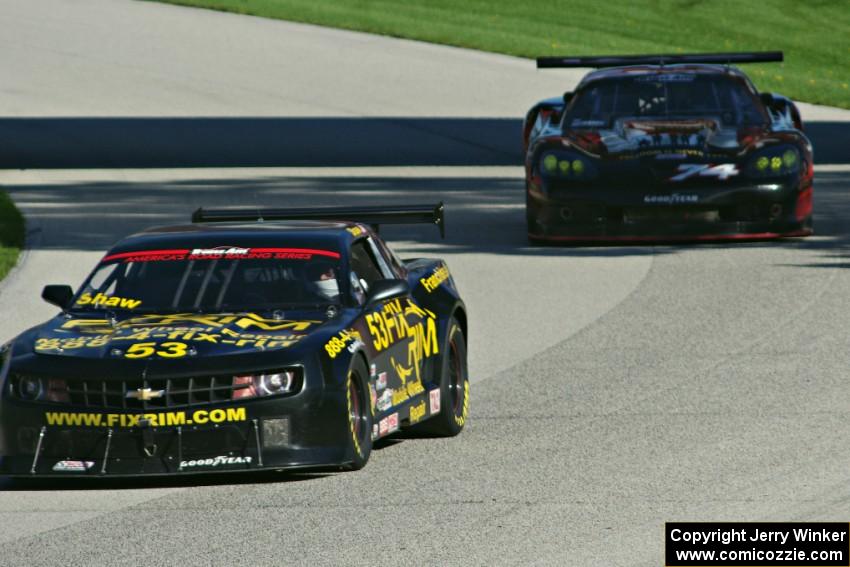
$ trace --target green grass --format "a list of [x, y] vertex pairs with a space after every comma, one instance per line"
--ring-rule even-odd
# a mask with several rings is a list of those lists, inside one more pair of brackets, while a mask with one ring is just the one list
[[0, 191], [0, 279], [4, 278], [10, 269], [16, 264], [20, 250], [24, 247], [25, 225], [23, 217], [5, 192]]
[[797, 100], [850, 108], [850, 4], [845, 0], [767, 0], [760, 2], [743, 2], [739, 0], [656, 0], [652, 1], [592, 0], [518, 2], [514, 0], [163, 0], [172, 3], [317, 24], [528, 57], [550, 55], [631, 54], [666, 52], [757, 50], [784, 50], [786, 63], [746, 66], [760, 90], [780, 92]]

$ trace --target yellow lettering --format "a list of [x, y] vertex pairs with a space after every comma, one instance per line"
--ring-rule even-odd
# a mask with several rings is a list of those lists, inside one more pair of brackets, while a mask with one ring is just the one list
[[227, 408], [227, 421], [247, 421], [246, 408]]
[[171, 412], [166, 414], [166, 420], [165, 426], [177, 426], [185, 424], [185, 412]]
[[423, 401], [417, 405], [410, 408], [410, 416], [409, 418], [411, 423], [416, 423], [422, 419], [425, 416], [426, 410], [425, 402]]

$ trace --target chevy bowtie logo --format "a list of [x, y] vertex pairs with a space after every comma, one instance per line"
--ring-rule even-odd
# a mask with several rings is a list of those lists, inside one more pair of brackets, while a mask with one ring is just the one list
[[148, 401], [154, 399], [160, 398], [164, 396], [165, 392], [164, 390], [153, 390], [150, 388], [145, 388], [126, 392], [126, 398], [137, 399], [141, 401]]

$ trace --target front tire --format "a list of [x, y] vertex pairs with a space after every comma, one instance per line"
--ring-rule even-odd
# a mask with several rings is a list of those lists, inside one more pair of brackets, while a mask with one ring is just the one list
[[368, 371], [365, 363], [360, 356], [356, 355], [349, 370], [346, 385], [346, 392], [348, 415], [348, 442], [349, 454], [353, 457], [349, 466], [350, 470], [358, 470], [364, 467], [369, 459], [372, 447], [372, 430], [373, 418], [370, 397], [368, 391]]
[[440, 382], [440, 413], [424, 422], [414, 427], [415, 432], [433, 436], [446, 437], [456, 436], [462, 431], [468, 418], [470, 390], [467, 369], [467, 354], [464, 334], [456, 318], [452, 318], [449, 324], [449, 329], [443, 352]]

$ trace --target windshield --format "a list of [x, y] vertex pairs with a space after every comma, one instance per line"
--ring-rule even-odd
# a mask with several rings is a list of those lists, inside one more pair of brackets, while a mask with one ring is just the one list
[[718, 118], [724, 126], [743, 126], [763, 124], [766, 118], [756, 103], [754, 95], [741, 80], [718, 75], [673, 74], [656, 74], [618, 77], [596, 81], [578, 93], [565, 116], [564, 128], [610, 128], [615, 120], [622, 118], [686, 118], [703, 117]]
[[201, 311], [205, 312], [259, 310], [312, 306], [319, 304], [338, 303], [340, 299], [340, 253], [313, 249], [241, 248], [229, 246], [208, 249], [140, 251], [107, 256], [90, 276], [74, 299], [73, 310], [91, 311], [174, 312]]

